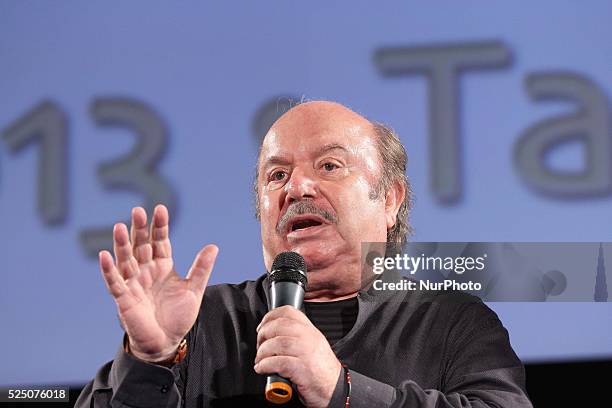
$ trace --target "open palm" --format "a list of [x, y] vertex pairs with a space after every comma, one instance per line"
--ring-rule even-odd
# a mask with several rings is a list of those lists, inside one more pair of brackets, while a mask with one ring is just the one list
[[150, 228], [147, 223], [147, 215], [144, 209], [139, 207], [132, 210], [131, 230], [129, 236], [126, 225], [121, 223], [115, 225], [113, 233], [115, 260], [107, 250], [99, 253], [100, 267], [106, 284], [117, 305], [119, 317], [129, 337], [131, 352], [137, 357], [150, 362], [162, 361], [174, 355], [180, 342], [193, 325], [197, 317], [204, 292], [219, 249], [213, 245], [206, 246], [196, 256], [194, 262], [185, 279], [181, 278], [174, 269], [171, 246], [169, 238], [169, 215], [165, 206], [159, 204], [154, 211]]

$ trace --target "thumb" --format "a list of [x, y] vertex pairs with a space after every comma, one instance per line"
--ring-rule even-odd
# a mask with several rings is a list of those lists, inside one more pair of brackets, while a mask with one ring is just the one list
[[197, 254], [186, 278], [189, 282], [189, 286], [192, 290], [200, 293], [204, 292], [213, 268], [219, 250], [216, 245], [207, 245], [201, 250]]

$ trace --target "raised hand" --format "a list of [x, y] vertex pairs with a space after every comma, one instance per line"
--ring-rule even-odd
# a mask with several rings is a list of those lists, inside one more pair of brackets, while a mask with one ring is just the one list
[[100, 268], [108, 289], [116, 302], [120, 320], [128, 335], [132, 354], [138, 358], [150, 362], [159, 362], [172, 357], [175, 353], [180, 342], [195, 323], [206, 286], [219, 249], [214, 245], [205, 246], [197, 255], [185, 279], [178, 275], [173, 267], [172, 251], [169, 236], [169, 217], [167, 207], [158, 204], [154, 210], [150, 228], [147, 223], [147, 215], [144, 209], [139, 207], [132, 210], [131, 229], [130, 237], [125, 224], [119, 223], [114, 226], [113, 236], [115, 261], [109, 251], [101, 251], [99, 255]]

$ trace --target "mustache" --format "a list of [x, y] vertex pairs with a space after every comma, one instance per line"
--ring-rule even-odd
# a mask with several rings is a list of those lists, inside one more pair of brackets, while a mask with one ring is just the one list
[[282, 234], [286, 229], [288, 223], [291, 218], [297, 215], [310, 214], [319, 215], [329, 222], [334, 224], [338, 222], [336, 215], [315, 205], [312, 201], [307, 200], [303, 201], [297, 201], [289, 206], [285, 214], [280, 218], [276, 229], [279, 234]]

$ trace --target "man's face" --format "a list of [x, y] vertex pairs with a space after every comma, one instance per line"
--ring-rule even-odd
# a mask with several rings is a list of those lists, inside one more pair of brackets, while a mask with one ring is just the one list
[[386, 240], [387, 222], [384, 199], [372, 199], [371, 194], [380, 177], [380, 166], [372, 126], [367, 120], [340, 105], [326, 102], [315, 102], [300, 105], [288, 112], [275, 123], [264, 139], [258, 166], [258, 187], [264, 260], [268, 271], [276, 255], [284, 251], [296, 251], [305, 258], [309, 272], [309, 290], [317, 290], [349, 283], [356, 285], [360, 277], [360, 250], [362, 242], [382, 242]]

